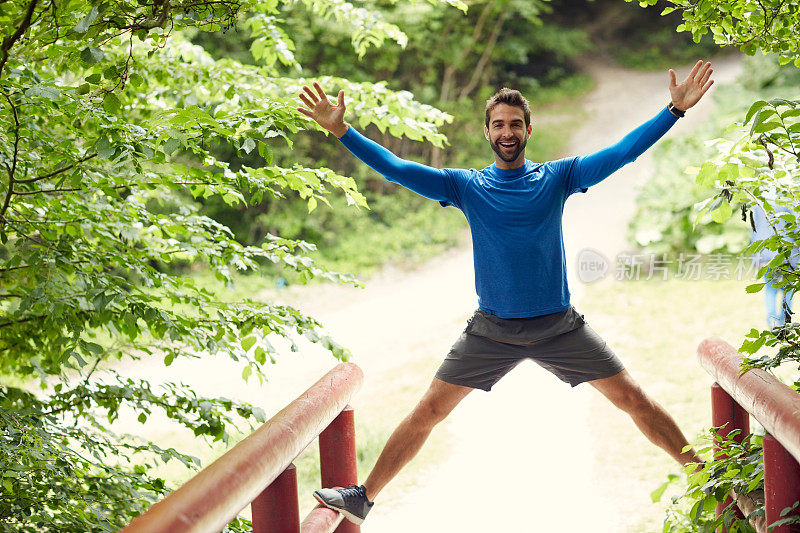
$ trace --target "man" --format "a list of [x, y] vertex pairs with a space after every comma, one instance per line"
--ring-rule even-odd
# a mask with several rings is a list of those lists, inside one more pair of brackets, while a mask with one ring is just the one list
[[314, 494], [320, 503], [343, 513], [351, 522], [362, 523], [379, 492], [419, 451], [435, 425], [444, 419], [469, 392], [476, 388], [489, 391], [494, 384], [523, 359], [530, 358], [572, 386], [588, 382], [629, 415], [644, 435], [680, 463], [701, 462], [693, 450], [683, 451], [688, 442], [669, 414], [643, 392], [613, 353], [570, 304], [561, 224], [564, 202], [572, 193], [585, 191], [637, 157], [662, 136], [690, 108], [694, 106], [713, 84], [711, 64], [699, 61], [680, 85], [673, 70], [669, 70], [670, 105], [615, 144], [592, 155], [536, 164], [525, 159], [525, 146], [532, 133], [529, 104], [519, 92], [504, 88], [486, 102], [484, 135], [494, 152], [494, 164], [481, 170], [437, 169], [401, 159], [357, 132], [345, 122], [344, 90], [339, 92], [337, 105], [332, 105], [317, 82], [298, 96], [306, 107], [297, 109], [336, 136], [349, 151], [385, 177], [445, 206], [453, 205], [464, 212], [472, 233], [476, 289], [480, 305], [446, 358], [420, 402], [391, 435], [364, 485], [343, 489], [321, 489]]

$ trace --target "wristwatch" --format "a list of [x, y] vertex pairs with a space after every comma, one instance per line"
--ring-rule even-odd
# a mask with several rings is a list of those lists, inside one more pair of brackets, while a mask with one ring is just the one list
[[680, 110], [674, 106], [672, 102], [669, 102], [668, 107], [668, 111], [674, 116], [678, 118], [681, 118], [685, 116], [685, 111]]

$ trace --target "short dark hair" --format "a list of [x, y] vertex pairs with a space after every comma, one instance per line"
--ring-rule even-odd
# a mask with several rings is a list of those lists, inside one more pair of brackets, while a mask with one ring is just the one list
[[530, 126], [530, 117], [531, 113], [529, 104], [525, 97], [517, 90], [509, 89], [504, 87], [487, 100], [485, 111], [485, 124], [488, 129], [491, 111], [499, 104], [504, 104], [522, 109], [524, 116], [525, 126]]

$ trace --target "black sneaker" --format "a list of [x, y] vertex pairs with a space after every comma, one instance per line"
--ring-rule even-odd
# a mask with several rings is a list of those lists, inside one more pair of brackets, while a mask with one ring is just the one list
[[367, 499], [365, 486], [360, 486], [352, 485], [348, 488], [340, 489], [321, 489], [314, 492], [315, 499], [321, 504], [329, 508], [340, 512], [351, 522], [357, 525], [361, 525], [370, 510], [374, 504]]

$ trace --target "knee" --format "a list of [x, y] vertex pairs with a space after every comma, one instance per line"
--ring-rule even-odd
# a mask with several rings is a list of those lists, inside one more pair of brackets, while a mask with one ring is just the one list
[[449, 413], [449, 411], [434, 401], [423, 399], [414, 410], [412, 415], [416, 423], [422, 425], [431, 427], [437, 424], [446, 418]]

